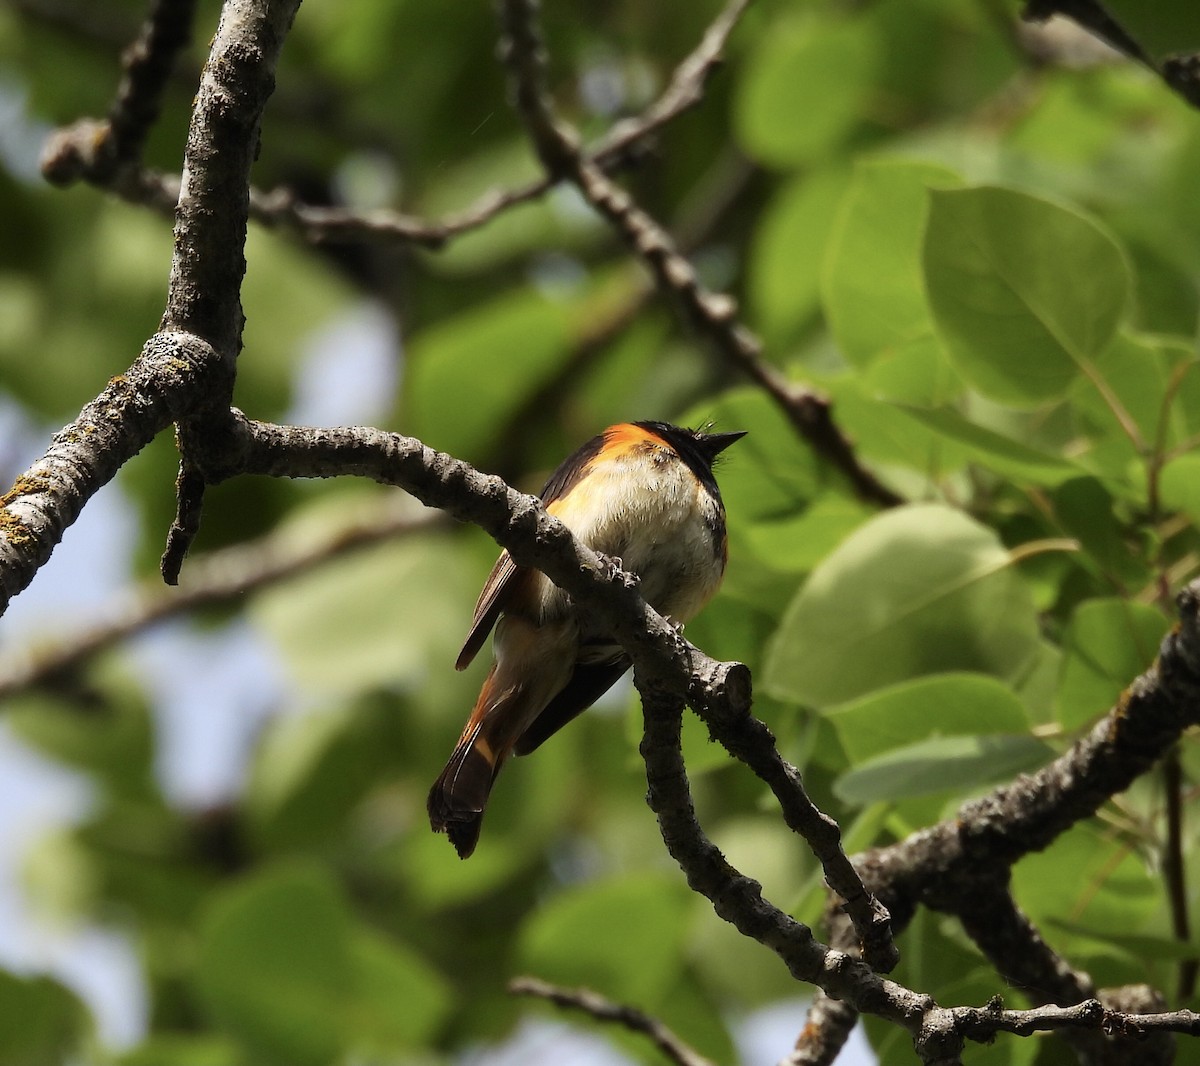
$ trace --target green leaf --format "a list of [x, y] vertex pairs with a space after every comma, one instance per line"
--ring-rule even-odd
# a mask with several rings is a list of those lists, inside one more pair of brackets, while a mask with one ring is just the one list
[[1008, 189], [988, 188], [932, 191], [923, 257], [927, 290], [937, 328], [955, 366], [967, 381], [987, 397], [1016, 406], [1030, 406], [1063, 396], [1081, 370], [1100, 356], [1114, 338], [1130, 297], [1131, 280], [1123, 252], [1108, 234], [1088, 218], [1070, 209]]
[[[1035, 924], [1050, 923], [1057, 919], [1108, 930], [1137, 931], [1162, 905], [1161, 875], [1152, 870], [1129, 841], [1096, 824], [1080, 823], [1056, 838], [1051, 848], [1026, 855], [1013, 868], [1013, 893]], [[1052, 947], [1071, 949], [1070, 937], [1059, 935], [1052, 938]]]
[[1007, 780], [1018, 773], [1031, 770], [1045, 763], [1054, 753], [1046, 744], [1028, 736], [988, 735], [937, 737], [893, 750], [862, 763], [841, 776], [834, 784], [834, 794], [844, 802], [856, 805], [979, 788], [993, 782]]
[[1169, 510], [1182, 512], [1190, 518], [1193, 523], [1200, 525], [1200, 454], [1188, 453], [1177, 457], [1166, 464], [1160, 473], [1160, 496], [1162, 504]]
[[412, 951], [355, 925], [343, 896], [329, 874], [317, 866], [295, 864], [272, 867], [228, 889], [215, 899], [202, 928], [196, 976], [200, 995], [219, 1026], [242, 1040], [265, 1062], [287, 1064], [327, 1063], [350, 1049], [360, 1054], [383, 1055], [419, 1045], [437, 1029], [450, 1007], [450, 994], [442, 977]]
[[816, 707], [845, 702], [884, 686], [920, 676], [951, 671], [981, 672], [1010, 680], [1037, 648], [1037, 622], [1029, 590], [1010, 564], [1010, 555], [993, 532], [960, 512], [939, 504], [898, 507], [871, 520], [849, 537], [817, 567], [790, 606], [768, 652], [764, 684], [773, 695]]
[[81, 713], [80, 705], [68, 699], [35, 691], [19, 695], [6, 702], [6, 720], [20, 738], [52, 758], [94, 775], [122, 796], [147, 798], [159, 795], [154, 774], [155, 743], [154, 722], [141, 694], [134, 690], [128, 678], [116, 677], [99, 679], [104, 691], [91, 713]]
[[564, 359], [570, 342], [568, 307], [523, 290], [462, 314], [414, 336], [408, 351], [404, 406], [410, 421], [410, 431], [430, 446], [468, 460], [484, 458], [505, 422]]
[[1098, 478], [1078, 477], [1064, 482], [1055, 488], [1050, 498], [1054, 514], [1064, 531], [1079, 541], [1084, 554], [1076, 555], [1110, 580], [1137, 586], [1153, 579], [1146, 560], [1133, 550], [1129, 542], [1127, 529], [1115, 512], [1115, 501]]
[[859, 762], [889, 750], [932, 737], [1002, 733], [1019, 734], [1029, 728], [1029, 715], [1019, 699], [1010, 689], [995, 678], [980, 674], [950, 673], [904, 682], [824, 712], [837, 731], [850, 761]]
[[886, 357], [874, 361], [865, 371], [863, 375], [869, 394], [897, 403], [908, 403], [925, 406], [949, 403], [961, 395], [964, 383], [950, 364], [939, 340], [932, 332], [926, 332], [909, 341], [897, 345], [888, 351]]
[[240, 1055], [237, 1043], [225, 1036], [210, 1034], [191, 1034], [157, 1033], [117, 1059], [118, 1066], [238, 1066], [245, 1061]]
[[55, 1066], [68, 1061], [74, 1061], [89, 1025], [87, 1012], [75, 996], [55, 980], [45, 977], [22, 977], [0, 970], [0, 1066]]
[[931, 187], [956, 187], [962, 180], [950, 169], [926, 163], [884, 159], [859, 163], [839, 207], [821, 273], [822, 298], [831, 329], [842, 353], [852, 363], [861, 368], [914, 342], [932, 336], [933, 324], [925, 296], [921, 260], [921, 248], [928, 210], [928, 192]]
[[879, 61], [880, 45], [873, 26], [861, 19], [836, 23], [798, 19], [780, 24], [762, 38], [759, 47], [744, 68], [747, 73], [736, 101], [734, 120], [737, 134], [748, 154], [768, 165], [783, 167], [812, 162], [846, 139], [862, 116]]
[[[1140, 435], [1143, 442], [1152, 443], [1157, 439], [1164, 414], [1164, 406], [1175, 346], [1158, 339], [1121, 334], [1094, 363], [1094, 376], [1076, 381], [1071, 390], [1070, 398], [1073, 409], [1082, 416], [1083, 424], [1093, 438], [1101, 440]], [[1126, 445], [1131, 459], [1139, 458], [1139, 450], [1130, 443]]]
[[827, 239], [832, 230], [837, 205], [846, 187], [846, 174], [840, 167], [798, 177], [783, 188], [768, 205], [757, 227], [748, 265], [748, 297], [752, 311], [768, 337], [788, 334], [800, 327], [816, 312], [819, 302], [820, 271]]
[[988, 469], [1004, 477], [1023, 483], [1045, 486], [1053, 485], [1080, 474], [1080, 469], [1068, 460], [1042, 451], [971, 421], [952, 408], [931, 409], [900, 405], [904, 414], [959, 446], [965, 447], [972, 458]]
[[1076, 609], [1064, 638], [1065, 653], [1056, 700], [1057, 718], [1065, 728], [1073, 729], [1083, 725], [1117, 705], [1124, 689], [1152, 663], [1170, 624], [1161, 612], [1147, 605], [1114, 598], [1085, 601]]
[[1052, 919], [1048, 924], [1078, 937], [1115, 948], [1135, 962], [1143, 962], [1150, 959], [1180, 961], [1200, 958], [1200, 945], [1192, 942], [1176, 940], [1158, 936], [1124, 934], [1101, 928], [1086, 927], [1070, 921]]
[[348, 814], [377, 781], [387, 765], [391, 737], [374, 728], [373, 716], [356, 706], [350, 709], [284, 716], [272, 722], [255, 756], [245, 800], [246, 814], [258, 841], [273, 849], [316, 847], [335, 841], [343, 832]]
[[446, 981], [419, 956], [400, 945], [363, 931], [352, 939], [351, 949], [360, 989], [347, 1019], [352, 1048], [364, 1056], [383, 1055], [418, 1046], [433, 1036], [451, 1008], [451, 993]]
[[345, 1019], [356, 969], [351, 952], [351, 923], [344, 901], [328, 874], [316, 867], [294, 866], [273, 868], [232, 886], [214, 899], [201, 931], [196, 977], [200, 997], [219, 1026], [242, 1039], [268, 1062], [301, 1066], [323, 1066], [344, 1049]]
[[518, 847], [486, 847], [495, 834], [495, 825], [489, 825], [478, 850], [473, 854], [469, 863], [463, 863], [443, 836], [432, 833], [423, 818], [405, 838], [395, 858], [394, 877], [403, 878], [417, 905], [428, 911], [465, 905], [492, 895], [516, 875], [528, 858]]
[[748, 525], [745, 532], [746, 543], [759, 559], [776, 570], [799, 573], [809, 571], [870, 515], [865, 506], [855, 499], [829, 493], [818, 497], [810, 506], [794, 516], [777, 519], [763, 519]]
[[[474, 579], [468, 572], [468, 560], [450, 537], [432, 534], [407, 536], [350, 554], [262, 592], [250, 606], [251, 615], [280, 648], [294, 679], [311, 692], [356, 693], [379, 687], [456, 684], [452, 670], [453, 646], [467, 626]], [[443, 672], [434, 668], [440, 661], [448, 666]]]
[[788, 419], [761, 389], [747, 387], [728, 391], [714, 401], [698, 405], [685, 414], [684, 424], [695, 425], [710, 420], [721, 430], [747, 429], [749, 434], [721, 457], [716, 471], [731, 530], [766, 520], [778, 520], [799, 515], [821, 487], [821, 471], [811, 449], [802, 443]]
[[[915, 471], [922, 480], [940, 478], [961, 469], [967, 458], [966, 449], [916, 422], [889, 399], [877, 397], [862, 375], [845, 375], [828, 383], [828, 389], [834, 400], [835, 417], [839, 426], [855, 444], [858, 455], [868, 461]], [[904, 356], [898, 356], [887, 363], [895, 363]]]
[[620, 989], [627, 1001], [651, 1005], [667, 992], [679, 971], [685, 930], [689, 922], [688, 893], [677, 877], [644, 873], [594, 882], [565, 890], [534, 912], [521, 931], [519, 953], [521, 966], [553, 982], [604, 989]]

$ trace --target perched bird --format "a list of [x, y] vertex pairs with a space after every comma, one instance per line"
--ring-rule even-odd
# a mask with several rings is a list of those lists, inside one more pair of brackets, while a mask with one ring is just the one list
[[[456, 669], [467, 668], [494, 627], [494, 661], [457, 745], [429, 794], [428, 811], [433, 830], [447, 833], [460, 857], [467, 858], [476, 847], [489, 794], [500, 768], [510, 754], [525, 755], [590, 706], [624, 674], [631, 664], [625, 652], [540, 571], [516, 565], [504, 550], [483, 587]], [[717, 456], [746, 433], [710, 433], [652, 421], [613, 425], [569, 456], [550, 477], [540, 495], [547, 509], [594, 551], [618, 559], [623, 568], [638, 575], [642, 597], [659, 613], [680, 624], [694, 616], [717, 591], [727, 562], [725, 511], [712, 470]]]

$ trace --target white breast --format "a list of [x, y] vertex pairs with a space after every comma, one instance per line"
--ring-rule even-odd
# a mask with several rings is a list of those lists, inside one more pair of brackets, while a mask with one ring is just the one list
[[[724, 565], [717, 531], [721, 525], [721, 507], [674, 451], [664, 447], [653, 451], [633, 451], [593, 463], [586, 478], [586, 496], [577, 488], [551, 510], [594, 551], [619, 558], [624, 568], [640, 575], [642, 597], [659, 612], [681, 623], [695, 615], [717, 589]], [[546, 603], [550, 615], [561, 605]]]

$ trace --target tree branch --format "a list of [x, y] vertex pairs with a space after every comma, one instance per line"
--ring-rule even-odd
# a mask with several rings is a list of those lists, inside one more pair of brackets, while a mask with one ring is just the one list
[[145, 141], [160, 112], [162, 97], [179, 53], [189, 44], [196, 0], [156, 0], [137, 38], [122, 55], [124, 74], [106, 121], [85, 119], [52, 135], [43, 152], [41, 164], [44, 177], [53, 184], [66, 185], [82, 179], [99, 186], [137, 187], [135, 172], [139, 169]]
[[157, 584], [142, 590], [128, 604], [116, 610], [110, 618], [49, 647], [37, 646], [0, 658], [0, 699], [74, 668], [92, 656], [167, 619], [240, 598], [340, 558], [350, 553], [399, 536], [438, 527], [437, 518], [415, 513], [410, 500], [394, 497], [368, 517], [344, 524], [313, 543], [296, 544], [295, 532], [284, 528], [253, 543], [226, 548], [196, 560], [183, 587], [170, 591]]
[[737, 305], [731, 297], [709, 291], [700, 281], [690, 261], [680, 254], [665, 231], [581, 151], [577, 132], [558, 119], [544, 84], [545, 53], [537, 23], [537, 0], [502, 0], [500, 5], [502, 34], [501, 53], [509, 69], [516, 106], [549, 179], [570, 179], [599, 214], [607, 220], [650, 271], [661, 289], [674, 300], [692, 326], [726, 359], [767, 392], [806, 441], [848, 479], [861, 498], [887, 507], [903, 502], [901, 498], [859, 463], [852, 447], [833, 422], [829, 400], [812, 390], [792, 385], [762, 356], [761, 343], [737, 319]]
[[282, 45], [301, 0], [226, 0], [213, 44], [203, 70], [189, 128], [174, 231], [174, 252], [162, 328], [192, 332], [208, 341], [219, 355], [225, 374], [221, 383], [200, 394], [186, 417], [178, 421], [177, 436], [181, 457], [177, 496], [178, 508], [161, 564], [164, 580], [173, 584], [199, 527], [204, 485], [189, 454], [195, 441], [217, 432], [228, 416], [244, 321], [239, 294], [245, 270], [244, 250], [248, 220], [250, 172], [258, 150], [261, 115], [274, 86], [274, 72]]
[[0, 613], [6, 610], [11, 598], [26, 588], [90, 498], [139, 450], [191, 407], [196, 394], [209, 388], [220, 364], [212, 347], [193, 335], [160, 332], [151, 338], [128, 372], [111, 379], [101, 394], [81, 410], [79, 417], [55, 434], [46, 452], [17, 479], [12, 489], [0, 498]]
[[679, 1066], [713, 1066], [710, 1060], [702, 1056], [683, 1041], [662, 1022], [630, 1006], [616, 1003], [587, 988], [571, 989], [561, 988], [532, 977], [517, 977], [509, 983], [509, 993], [544, 999], [561, 1008], [579, 1010], [602, 1022], [617, 1024], [633, 1032], [648, 1036], [670, 1061]]
[[[1157, 662], [1131, 684], [1116, 707], [1083, 738], [1046, 767], [962, 806], [954, 817], [916, 833], [905, 840], [853, 858], [866, 886], [886, 903], [900, 932], [918, 904], [956, 915], [999, 972], [1041, 1002], [1080, 1002], [1096, 995], [1089, 977], [1076, 971], [1051, 950], [1008, 894], [1009, 868], [1024, 855], [1045, 848], [1070, 827], [1095, 813], [1108, 798], [1122, 791], [1171, 750], [1183, 730], [1200, 723], [1200, 584], [1197, 580], [1179, 594], [1180, 625], [1164, 639]], [[1118, 1061], [1124, 1051], [1108, 1043], [1084, 1048], [1091, 1062]]]
[[852, 1006], [830, 996], [822, 990], [818, 990], [808, 1011], [806, 1022], [799, 1035], [792, 1052], [779, 1062], [777, 1066], [831, 1066], [844, 1046], [859, 1017], [858, 1011]]
[[[218, 435], [227, 415], [242, 327], [240, 287], [245, 267], [244, 255], [250, 170], [257, 149], [260, 114], [273, 85], [273, 70], [299, 0], [227, 0], [198, 92], [189, 133], [175, 229], [175, 247], [163, 324], [128, 373], [111, 380], [106, 390], [52, 441], [51, 447], [0, 500], [0, 609], [28, 584], [87, 500], [131, 457], [172, 421], [179, 423], [181, 443], [195, 436]], [[156, 59], [152, 69], [159, 78], [164, 64]], [[137, 84], [158, 84], [149, 75]]]

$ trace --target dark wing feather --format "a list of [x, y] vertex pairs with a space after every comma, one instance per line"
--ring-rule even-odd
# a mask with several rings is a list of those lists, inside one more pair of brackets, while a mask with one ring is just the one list
[[522, 577], [529, 573], [527, 568], [518, 567], [505, 549], [501, 554], [486, 581], [477, 602], [470, 630], [454, 666], [461, 671], [471, 663], [493, 628], [511, 591], [520, 583]]
[[[471, 663], [490, 633], [513, 590], [531, 570], [515, 565], [507, 551], [503, 551], [486, 581], [476, 606], [471, 628], [456, 662], [456, 669], [463, 670]], [[546, 505], [566, 495], [585, 475], [588, 465], [602, 449], [605, 439], [603, 434], [592, 438], [564, 460], [548, 479], [541, 493], [541, 498]]]
[[598, 663], [581, 663], [577, 665], [570, 681], [551, 701], [518, 739], [513, 749], [515, 755], [524, 755], [533, 751], [552, 735], [596, 702], [630, 667], [631, 661], [623, 655], [616, 659]]

